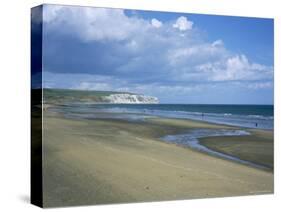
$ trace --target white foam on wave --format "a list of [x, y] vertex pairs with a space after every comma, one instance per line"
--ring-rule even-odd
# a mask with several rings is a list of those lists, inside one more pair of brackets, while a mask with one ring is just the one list
[[233, 114], [229, 113], [225, 113], [222, 115], [227, 116], [231, 116]]
[[269, 120], [273, 119], [273, 116], [269, 116], [255, 115], [248, 115], [249, 118], [262, 119], [267, 120]]

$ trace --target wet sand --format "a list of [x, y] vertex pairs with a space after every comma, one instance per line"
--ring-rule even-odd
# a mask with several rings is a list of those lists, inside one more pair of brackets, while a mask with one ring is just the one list
[[[74, 120], [64, 118], [44, 111], [43, 152], [43, 191], [44, 207], [56, 207], [77, 205], [121, 203], [169, 200], [248, 195], [273, 193], [273, 172], [258, 169], [215, 157], [173, 144], [162, 142], [159, 138], [167, 134], [175, 134], [187, 129], [202, 128], [222, 128], [222, 126], [200, 122], [174, 119], [148, 119], [145, 123], [116, 120]], [[258, 131], [255, 136], [262, 140], [264, 135]]]
[[242, 136], [214, 137], [204, 138], [200, 139], [200, 143], [209, 148], [216, 151], [230, 155], [235, 156], [243, 160], [249, 161], [269, 168], [269, 169], [273, 169], [274, 167], [273, 154], [274, 150], [273, 139], [273, 132], [266, 130], [253, 130], [248, 130], [251, 134], [251, 136]]

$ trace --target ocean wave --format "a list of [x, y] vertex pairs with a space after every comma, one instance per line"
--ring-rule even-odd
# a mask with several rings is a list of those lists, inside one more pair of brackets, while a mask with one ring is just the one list
[[113, 107], [111, 108], [107, 108], [108, 111], [115, 112], [126, 112], [154, 114], [158, 114], [162, 115], [166, 114], [167, 115], [171, 114], [178, 115], [188, 115], [198, 117], [202, 117], [202, 116], [206, 117], [210, 116], [211, 117], [223, 117], [244, 118], [263, 119], [267, 120], [274, 119], [274, 117], [273, 116], [253, 115], [236, 114], [230, 113], [217, 113], [203, 112], [193, 111], [173, 110], [151, 109], [141, 108], [133, 108], [117, 107]]
[[273, 116], [269, 116], [257, 115], [247, 115], [247, 117], [251, 118], [262, 119], [269, 120], [273, 119]]
[[222, 115], [227, 116], [231, 116], [233, 114], [229, 113], [225, 113]]
[[137, 115], [142, 116], [148, 116], [170, 118], [189, 119], [202, 121], [219, 124], [224, 124], [228, 125], [252, 128], [273, 129], [273, 116], [264, 116], [256, 114], [256, 115], [251, 114], [245, 115], [240, 115], [227, 112], [223, 113], [210, 113], [195, 111], [171, 110], [166, 109], [168, 108], [159, 108], [158, 109], [159, 105], [145, 105], [147, 106], [139, 105], [96, 105], [98, 104], [92, 105], [78, 104], [80, 105], [73, 105], [73, 108], [66, 108], [67, 112], [86, 113], [90, 114], [97, 113], [110, 113], [122, 115], [127, 116], [126, 114], [130, 114], [133, 116]]

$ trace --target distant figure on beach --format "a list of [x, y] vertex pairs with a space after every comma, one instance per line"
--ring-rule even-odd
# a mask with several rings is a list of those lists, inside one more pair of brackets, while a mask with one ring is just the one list
[[255, 126], [258, 127], [258, 123], [255, 123]]

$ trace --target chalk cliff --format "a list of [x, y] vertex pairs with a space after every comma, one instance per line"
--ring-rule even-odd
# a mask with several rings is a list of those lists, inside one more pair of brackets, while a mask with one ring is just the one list
[[119, 94], [112, 94], [103, 97], [106, 102], [120, 104], [155, 104], [159, 103], [159, 100], [155, 97], [142, 95], [136, 94], [121, 93]]

